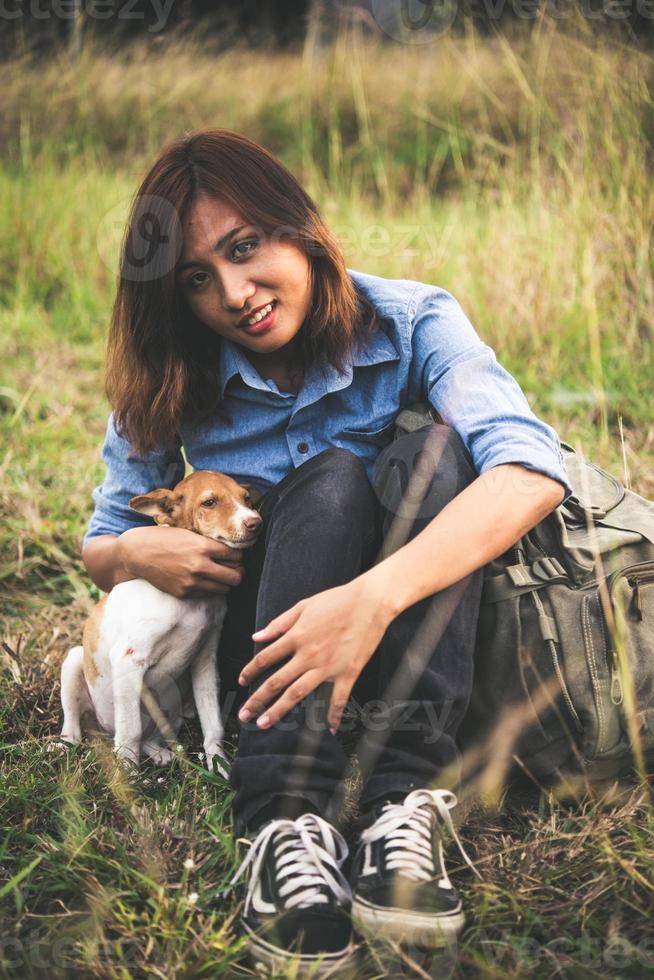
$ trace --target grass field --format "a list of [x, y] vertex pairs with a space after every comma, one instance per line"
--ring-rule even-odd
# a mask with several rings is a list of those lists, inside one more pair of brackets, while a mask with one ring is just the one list
[[[583, 35], [562, 37], [544, 23], [527, 42], [444, 38], [432, 45], [379, 47], [346, 34], [322, 55], [233, 52], [214, 59], [192, 44], [134, 50], [116, 59], [88, 49], [73, 69], [64, 58], [0, 65], [0, 430], [0, 588], [2, 592], [0, 863], [0, 975], [13, 977], [250, 976], [234, 931], [235, 898], [211, 909], [209, 898], [232, 874], [238, 855], [231, 838], [227, 788], [198, 766], [198, 731], [189, 728], [171, 772], [144, 766], [137, 778], [118, 772], [102, 740], [65, 754], [49, 750], [60, 725], [58, 668], [97, 595], [78, 556], [93, 487], [103, 477], [99, 451], [108, 409], [102, 394], [103, 343], [113, 294], [118, 245], [129, 198], [159, 147], [186, 129], [223, 125], [247, 133], [280, 155], [304, 183], [341, 239], [350, 268], [436, 283], [451, 290], [542, 417], [564, 438], [647, 497], [654, 497], [654, 290], [652, 277], [654, 64], [649, 56]], [[394, 969], [370, 952], [360, 976], [641, 977], [654, 972], [651, 912], [654, 896], [654, 811], [645, 789], [625, 787], [618, 799], [569, 806], [533, 791], [510, 792], [474, 809], [461, 835], [485, 879], [480, 883], [459, 867], [455, 873], [471, 915], [457, 951], [431, 964], [414, 951], [397, 955]]]

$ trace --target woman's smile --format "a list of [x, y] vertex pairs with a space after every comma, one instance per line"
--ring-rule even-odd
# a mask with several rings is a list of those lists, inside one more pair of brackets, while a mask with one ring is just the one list
[[239, 324], [244, 331], [251, 335], [258, 335], [272, 328], [276, 319], [277, 302], [273, 301], [256, 311], [249, 317]]

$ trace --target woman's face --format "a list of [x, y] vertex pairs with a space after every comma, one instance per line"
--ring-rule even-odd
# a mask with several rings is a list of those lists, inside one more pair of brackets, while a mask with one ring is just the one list
[[[292, 243], [272, 240], [253, 225], [248, 225], [243, 217], [226, 202], [200, 194], [193, 204], [183, 230], [184, 242], [176, 279], [190, 308], [203, 323], [218, 334], [246, 348], [257, 355], [275, 355], [271, 360], [283, 360], [285, 348], [299, 331], [308, 314], [311, 298], [310, 267], [308, 257]], [[271, 302], [274, 308], [259, 324], [252, 326], [245, 321]]]

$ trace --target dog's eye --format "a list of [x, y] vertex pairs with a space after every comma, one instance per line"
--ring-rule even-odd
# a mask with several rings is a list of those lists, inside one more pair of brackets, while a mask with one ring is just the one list
[[244, 497], [244, 501], [249, 502], [251, 498], [251, 496], [249, 492], [246, 492]]
[[210, 508], [215, 506], [218, 502], [215, 498], [210, 498], [202, 502], [202, 506], [205, 507]]

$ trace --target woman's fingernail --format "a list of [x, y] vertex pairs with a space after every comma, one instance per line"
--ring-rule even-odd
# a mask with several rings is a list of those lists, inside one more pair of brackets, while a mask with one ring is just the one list
[[336, 733], [336, 728], [334, 727], [330, 727], [329, 730], [330, 734], [335, 735]]
[[238, 681], [239, 685], [245, 685], [246, 683], [246, 681], [243, 675], [241, 675], [240, 677], [239, 675]]
[[239, 719], [244, 722], [246, 722], [250, 720], [252, 716], [250, 711], [244, 708], [239, 711]]
[[262, 715], [264, 716], [260, 717], [257, 723], [258, 727], [263, 728], [268, 728], [271, 722], [270, 716], [266, 715]]

